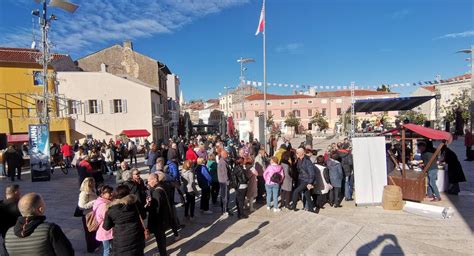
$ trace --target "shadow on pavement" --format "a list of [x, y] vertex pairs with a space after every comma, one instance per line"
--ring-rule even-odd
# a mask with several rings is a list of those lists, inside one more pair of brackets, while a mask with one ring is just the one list
[[260, 233], [260, 229], [266, 226], [271, 222], [268, 221], [264, 221], [266, 222], [261, 223], [256, 229], [250, 232], [239, 238], [240, 239], [236, 241], [224, 249], [216, 253], [216, 255], [226, 255], [234, 249], [237, 248], [241, 247], [244, 243], [250, 240], [255, 237]]
[[378, 252], [377, 255], [405, 255], [403, 251], [398, 242], [398, 240], [396, 236], [392, 234], [385, 234], [377, 237], [377, 239], [366, 244], [362, 246], [357, 250], [356, 255], [368, 255], [378, 247], [382, 244], [384, 244], [384, 246], [381, 250], [379, 254]]

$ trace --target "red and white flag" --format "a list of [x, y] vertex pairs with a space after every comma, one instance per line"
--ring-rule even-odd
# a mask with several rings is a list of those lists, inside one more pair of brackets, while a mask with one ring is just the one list
[[265, 31], [265, 5], [263, 2], [263, 4], [260, 16], [258, 27], [255, 35], [257, 36], [260, 33], [264, 33]]

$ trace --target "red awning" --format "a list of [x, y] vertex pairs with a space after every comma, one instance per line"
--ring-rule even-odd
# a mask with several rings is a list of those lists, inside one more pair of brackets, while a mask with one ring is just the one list
[[7, 142], [10, 143], [28, 142], [29, 140], [29, 135], [27, 134], [9, 134], [11, 135], [7, 135]]
[[449, 143], [448, 144], [452, 142], [452, 135], [448, 132], [433, 129], [425, 127], [420, 125], [410, 124], [404, 124], [403, 126], [407, 129], [427, 138], [435, 140], [445, 140]]
[[120, 134], [126, 135], [126, 136], [130, 138], [137, 137], [146, 137], [150, 136], [150, 133], [145, 129], [138, 129], [136, 130], [123, 130]]

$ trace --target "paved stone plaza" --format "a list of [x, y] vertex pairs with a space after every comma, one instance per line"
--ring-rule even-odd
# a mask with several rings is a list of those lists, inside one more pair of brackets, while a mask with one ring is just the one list
[[[278, 213], [271, 212], [261, 207], [246, 220], [238, 220], [236, 216], [222, 217], [216, 213], [212, 215], [202, 215], [196, 209], [196, 216], [192, 222], [184, 221], [185, 227], [181, 230], [182, 239], [175, 242], [169, 232], [168, 251], [173, 255], [348, 255], [474, 255], [474, 162], [464, 162], [464, 149], [461, 138], [450, 146], [458, 153], [468, 181], [462, 184], [462, 193], [458, 196], [442, 195], [443, 200], [435, 205], [454, 207], [455, 213], [451, 219], [443, 220], [432, 219], [399, 211], [385, 211], [380, 206], [356, 207], [353, 202], [343, 202], [343, 208], [323, 208], [318, 215], [304, 211], [293, 212], [285, 211]], [[29, 174], [25, 174], [20, 182], [22, 193], [33, 191], [41, 193], [45, 197], [47, 220], [59, 224], [73, 244], [77, 255], [86, 255], [84, 235], [80, 218], [73, 217], [78, 195], [77, 175], [73, 172], [66, 175], [57, 171], [50, 182], [31, 183]], [[153, 239], [147, 242], [146, 255], [158, 253]], [[4, 187], [11, 182], [6, 179], [0, 179], [0, 195], [4, 197]], [[331, 141], [315, 140], [316, 148], [323, 148]], [[105, 176], [107, 183], [114, 184], [114, 176]], [[99, 251], [90, 255], [102, 255]], [[292, 145], [298, 145], [298, 138]], [[181, 207], [178, 213], [183, 216]], [[218, 213], [219, 208], [212, 209]]]

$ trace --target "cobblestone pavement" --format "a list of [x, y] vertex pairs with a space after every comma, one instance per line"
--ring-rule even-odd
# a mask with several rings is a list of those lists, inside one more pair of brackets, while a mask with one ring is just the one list
[[[193, 221], [182, 220], [185, 225], [181, 232], [182, 240], [173, 241], [172, 235], [168, 232], [168, 250], [173, 255], [348, 255], [378, 255], [382, 254], [405, 255], [473, 255], [474, 247], [474, 198], [473, 194], [474, 166], [473, 162], [464, 162], [464, 149], [461, 138], [451, 145], [461, 160], [468, 181], [461, 185], [463, 192], [458, 196], [442, 195], [444, 200], [435, 205], [454, 207], [455, 213], [453, 217], [446, 220], [438, 220], [414, 215], [401, 211], [386, 211], [377, 206], [367, 207], [356, 207], [353, 202], [343, 201], [343, 208], [323, 208], [318, 215], [304, 211], [292, 212], [285, 211], [274, 213], [261, 207], [246, 220], [237, 220], [236, 216], [222, 217], [218, 212], [219, 208], [213, 207], [213, 215], [202, 215], [198, 210]], [[23, 193], [34, 191], [43, 195], [45, 199], [47, 220], [59, 224], [73, 244], [77, 255], [100, 255], [102, 253], [86, 254], [84, 236], [80, 218], [72, 217], [78, 197], [77, 175], [72, 171], [67, 175], [57, 171], [50, 182], [31, 182], [28, 174], [23, 175], [23, 181], [19, 181]], [[147, 241], [146, 255], [153, 255], [157, 252], [155, 240]], [[333, 140], [315, 139], [315, 148], [324, 148]], [[6, 179], [0, 179], [0, 196], [4, 197], [4, 187], [11, 182]], [[106, 183], [115, 184], [114, 176], [105, 176]], [[184, 216], [180, 206], [178, 216]], [[298, 145], [296, 139], [292, 145]], [[199, 199], [196, 204], [197, 210], [199, 205]]]

